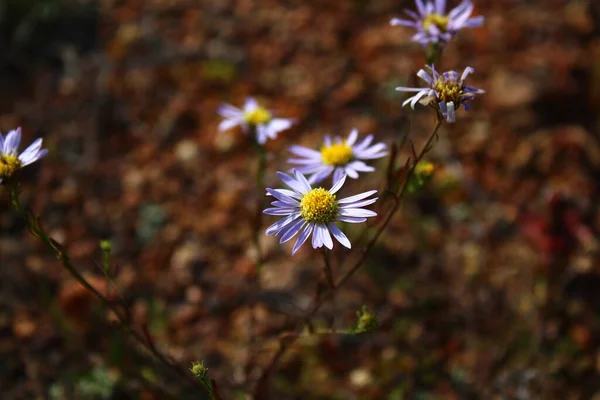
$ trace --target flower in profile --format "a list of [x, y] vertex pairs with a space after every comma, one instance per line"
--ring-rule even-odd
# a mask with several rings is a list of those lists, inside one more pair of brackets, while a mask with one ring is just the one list
[[263, 145], [269, 138], [275, 139], [278, 133], [290, 128], [294, 121], [291, 119], [275, 118], [272, 112], [259, 105], [254, 98], [250, 97], [246, 99], [246, 101], [242, 110], [229, 104], [223, 104], [219, 107], [218, 112], [221, 116], [225, 118], [219, 125], [219, 131], [224, 131], [232, 128], [236, 126], [241, 126], [246, 133], [252, 128], [256, 130], [256, 139], [259, 144]]
[[354, 223], [365, 222], [367, 217], [377, 216], [375, 212], [361, 208], [376, 202], [377, 198], [367, 199], [378, 191], [373, 190], [338, 200], [335, 194], [343, 185], [346, 179], [346, 175], [342, 175], [329, 190], [322, 188], [312, 188], [303, 174], [295, 170], [291, 176], [282, 172], [277, 172], [278, 177], [292, 190], [267, 188], [267, 194], [278, 199], [271, 203], [275, 208], [268, 208], [263, 211], [267, 215], [286, 216], [266, 229], [266, 235], [275, 235], [281, 237], [280, 244], [289, 241], [297, 234], [301, 232], [293, 248], [292, 254], [296, 253], [312, 233], [312, 248], [319, 248], [324, 246], [330, 249], [334, 248], [331, 235], [340, 243], [347, 248], [351, 248], [350, 242], [343, 232], [336, 226], [335, 221]]
[[434, 66], [426, 66], [431, 72], [431, 76], [423, 69], [419, 70], [417, 75], [429, 84], [429, 88], [420, 88], [396, 87], [396, 91], [413, 92], [418, 92], [414, 95], [403, 102], [403, 106], [410, 103], [412, 109], [417, 102], [425, 105], [429, 105], [439, 110], [448, 123], [455, 123], [455, 111], [459, 108], [462, 103], [467, 111], [471, 105], [467, 102], [474, 98], [476, 94], [482, 94], [486, 91], [466, 85], [465, 81], [468, 75], [474, 72], [473, 67], [466, 67], [461, 76], [455, 71], [450, 71], [440, 74], [435, 70]]
[[324, 144], [319, 151], [302, 146], [294, 145], [289, 148], [290, 152], [300, 157], [288, 159], [289, 163], [299, 165], [296, 169], [303, 174], [311, 175], [308, 180], [311, 184], [320, 182], [329, 176], [333, 173], [333, 182], [338, 181], [344, 174], [351, 178], [356, 179], [359, 172], [371, 172], [375, 170], [373, 167], [367, 165], [363, 160], [375, 159], [383, 157], [387, 154], [386, 149], [386, 145], [382, 143], [371, 145], [373, 139], [373, 135], [368, 136], [357, 144], [358, 134], [357, 130], [353, 129], [345, 140], [335, 136], [333, 142], [329, 136], [325, 136]]
[[460, 30], [464, 28], [475, 27], [481, 26], [484, 21], [484, 16], [470, 17], [474, 7], [470, 0], [465, 0], [447, 14], [446, 13], [446, 0], [425, 1], [421, 0], [415, 0], [418, 13], [410, 10], [405, 10], [405, 13], [413, 20], [396, 18], [391, 19], [390, 24], [394, 26], [399, 25], [411, 27], [417, 29], [417, 33], [412, 37], [412, 40], [425, 45], [429, 43], [444, 43], [448, 41]]
[[21, 140], [21, 128], [17, 128], [16, 130], [9, 131], [5, 138], [0, 132], [0, 183], [4, 179], [10, 178], [12, 176], [23, 167], [33, 163], [47, 154], [47, 150], [41, 150], [42, 141], [41, 137], [36, 140], [26, 149], [20, 155], [17, 150]]

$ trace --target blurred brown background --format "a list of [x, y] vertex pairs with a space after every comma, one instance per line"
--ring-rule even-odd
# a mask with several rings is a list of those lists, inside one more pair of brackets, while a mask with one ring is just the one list
[[[0, 128], [3, 133], [22, 125], [26, 143], [41, 135], [51, 154], [23, 172], [23, 197], [55, 239], [67, 246], [77, 267], [100, 289], [116, 293], [101, 275], [99, 239], [113, 242], [113, 281], [133, 313], [133, 324], [148, 326], [158, 346], [185, 367], [202, 359], [226, 399], [244, 399], [276, 347], [276, 338], [309, 303], [322, 276], [318, 253], [306, 246], [292, 258], [290, 246], [280, 246], [274, 237], [263, 237], [267, 259], [258, 293], [250, 283], [255, 272], [249, 220], [256, 200], [252, 171], [254, 159], [245, 136], [236, 130], [218, 134], [216, 108], [223, 100], [239, 106], [252, 94], [283, 117], [298, 117], [299, 124], [268, 144], [270, 154], [267, 186], [279, 185], [273, 172], [288, 169], [286, 147], [294, 142], [317, 148], [325, 132], [344, 136], [354, 127], [390, 144], [408, 133], [418, 146], [432, 129], [431, 110], [402, 108], [403, 95], [393, 87], [415, 83], [414, 73], [425, 64], [422, 49], [410, 41], [411, 30], [389, 26], [389, 19], [415, 7], [412, 1], [312, 0], [123, 0], [119, 1], [3, 0], [0, 6]], [[444, 125], [434, 151], [427, 158], [438, 166], [433, 180], [424, 191], [408, 199], [362, 270], [317, 317], [323, 322], [335, 316], [335, 328], [349, 327], [362, 303], [378, 314], [382, 324], [378, 332], [362, 336], [330, 335], [299, 340], [273, 378], [273, 399], [600, 399], [600, 281], [598, 258], [600, 151], [600, 7], [597, 1], [475, 0], [475, 15], [485, 15], [485, 27], [463, 31], [448, 45], [438, 69], [476, 68], [468, 84], [486, 90], [467, 114], [461, 109], [455, 125]], [[185, 384], [131, 343], [111, 322], [111, 315], [71, 279], [51, 252], [29, 235], [2, 190], [0, 199], [0, 384], [3, 399], [193, 399]], [[381, 187], [384, 160], [378, 170], [347, 186], [347, 193]], [[352, 255], [338, 245], [334, 252], [337, 274]], [[275, 220], [266, 216], [264, 228]]]

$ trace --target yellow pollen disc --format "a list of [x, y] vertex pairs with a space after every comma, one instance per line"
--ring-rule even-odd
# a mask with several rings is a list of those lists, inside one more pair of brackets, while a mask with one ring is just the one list
[[315, 188], [303, 195], [300, 202], [300, 212], [302, 217], [305, 221], [325, 224], [333, 221], [336, 219], [339, 207], [335, 196], [328, 191], [322, 188]]
[[249, 111], [244, 114], [244, 118], [247, 123], [252, 125], [256, 125], [263, 124], [268, 122], [272, 119], [272, 115], [267, 109], [258, 106], [255, 110]]
[[431, 25], [435, 26], [441, 31], [446, 33], [448, 25], [449, 20], [448, 16], [433, 13], [426, 16], [422, 23], [424, 30], [427, 32]]
[[353, 152], [351, 146], [344, 143], [339, 144], [334, 144], [330, 146], [324, 146], [321, 151], [322, 162], [326, 165], [343, 166], [347, 164], [352, 160], [353, 156]]
[[2, 154], [0, 157], [0, 178], [7, 178], [11, 176], [20, 169], [21, 165], [19, 158], [15, 155], [6, 154]]
[[434, 89], [438, 95], [440, 101], [445, 102], [453, 101], [457, 107], [460, 102], [460, 97], [463, 93], [463, 86], [454, 81], [447, 81], [441, 76], [434, 84]]

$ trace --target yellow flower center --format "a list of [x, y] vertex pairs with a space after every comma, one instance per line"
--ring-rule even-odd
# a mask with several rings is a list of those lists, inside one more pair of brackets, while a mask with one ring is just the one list
[[14, 173], [20, 169], [21, 163], [19, 159], [16, 155], [8, 154], [0, 154], [0, 178], [6, 178], [11, 177]]
[[272, 119], [272, 114], [266, 109], [261, 107], [257, 107], [257, 108], [251, 111], [245, 112], [244, 117], [245, 121], [249, 124], [254, 125], [264, 124]]
[[300, 212], [303, 219], [308, 222], [315, 222], [321, 224], [325, 224], [333, 221], [336, 219], [339, 207], [336, 197], [328, 191], [322, 188], [315, 188], [303, 195], [300, 202]]
[[460, 97], [463, 93], [463, 85], [461, 85], [455, 81], [447, 81], [441, 76], [435, 83], [433, 88], [436, 92], [438, 94], [439, 100], [445, 103], [450, 101], [454, 102], [456, 107], [460, 102]]
[[324, 146], [321, 151], [322, 162], [326, 165], [342, 166], [347, 164], [353, 159], [353, 154], [352, 147], [348, 145], [345, 142], [340, 144], [334, 144], [330, 146]]
[[440, 31], [445, 32], [447, 31], [448, 24], [449, 20], [448, 16], [433, 13], [426, 16], [422, 23], [424, 30], [427, 32], [432, 25], [436, 26]]
[[424, 162], [419, 162], [415, 168], [415, 173], [419, 176], [429, 177], [433, 175], [435, 169], [434, 165], [430, 162], [428, 162], [422, 161]]

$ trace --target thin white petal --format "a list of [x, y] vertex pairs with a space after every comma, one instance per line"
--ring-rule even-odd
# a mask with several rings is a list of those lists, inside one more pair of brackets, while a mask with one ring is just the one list
[[256, 101], [253, 97], [248, 97], [245, 102], [244, 107], [244, 111], [247, 112], [256, 110], [258, 107], [258, 105]]
[[338, 203], [341, 204], [346, 204], [355, 202], [366, 198], [378, 192], [376, 191], [378, 190], [372, 190], [363, 193], [348, 197], [339, 200]]
[[306, 157], [312, 159], [320, 160], [321, 158], [321, 153], [315, 150], [302, 146], [297, 145], [293, 145], [288, 148], [288, 150], [294, 154], [295, 154], [302, 157]]
[[326, 247], [331, 250], [332, 248], [333, 250], [333, 242], [330, 234], [328, 229], [326, 225], [318, 225], [318, 226], [321, 231], [321, 238], [325, 246]]
[[339, 243], [346, 247], [346, 248], [351, 248], [351, 246], [350, 242], [344, 233], [333, 223], [329, 223], [328, 226], [330, 231]]
[[312, 189], [311, 186], [307, 180], [304, 175], [297, 170], [295, 170], [294, 173], [297, 182], [299, 182], [303, 187], [306, 193]]
[[355, 143], [358, 137], [358, 130], [353, 128], [346, 140], [346, 144], [349, 146], [353, 146]]
[[225, 118], [232, 119], [243, 118], [244, 114], [242, 110], [229, 104], [224, 103], [217, 109], [217, 113], [223, 117]]
[[295, 180], [294, 178], [282, 172], [278, 171], [277, 175], [282, 181], [285, 184], [292, 189], [298, 193], [303, 194], [307, 193], [306, 192], [303, 185]]
[[339, 213], [340, 216], [357, 217], [357, 218], [364, 217], [373, 217], [377, 215], [374, 211], [356, 208], [340, 208]]
[[294, 246], [292, 251], [292, 255], [294, 255], [298, 250], [306, 241], [310, 235], [313, 230], [313, 228], [314, 224], [308, 224], [302, 233], [298, 238]]
[[230, 119], [226, 119], [221, 122], [218, 127], [218, 130], [221, 132], [228, 130], [236, 126], [240, 125], [244, 122], [243, 118], [235, 119], [236, 118], [232, 118]]
[[344, 174], [340, 179], [336, 181], [329, 191], [331, 194], [335, 194], [336, 192], [340, 190], [344, 183], [346, 179], [346, 177]]
[[343, 222], [352, 223], [361, 223], [366, 221], [367, 219], [363, 217], [361, 218], [356, 217], [342, 216], [341, 215], [336, 218], [336, 219]]

